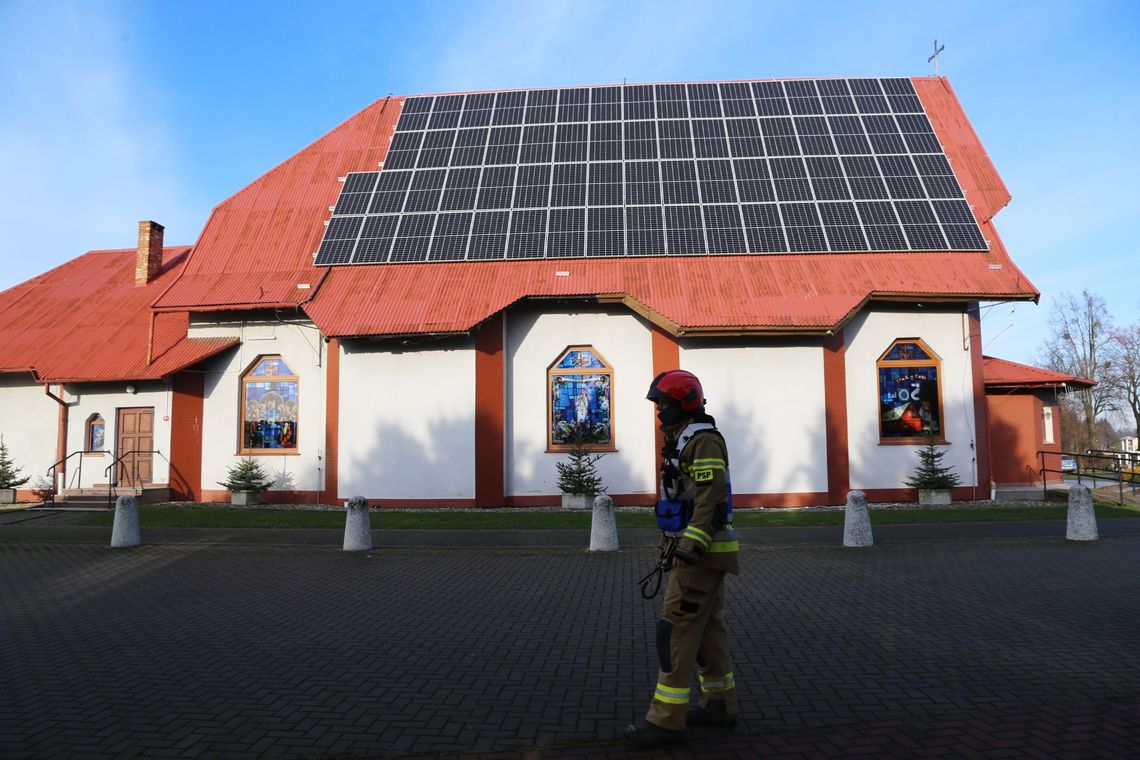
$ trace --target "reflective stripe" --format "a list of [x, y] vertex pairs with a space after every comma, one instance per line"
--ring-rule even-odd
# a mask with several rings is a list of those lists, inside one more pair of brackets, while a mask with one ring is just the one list
[[690, 525], [684, 531], [684, 537], [692, 539], [702, 546], [707, 548], [712, 539], [711, 536], [702, 530], [694, 526]]
[[734, 674], [730, 672], [723, 676], [716, 678], [707, 678], [702, 674], [700, 677], [700, 685], [702, 692], [709, 693], [724, 692], [735, 688]]
[[714, 541], [708, 548], [709, 553], [722, 553], [735, 552], [739, 550], [739, 544], [738, 540], [733, 540], [729, 541]]
[[[718, 533], [718, 538], [712, 542], [708, 549], [709, 553], [725, 553], [739, 551], [738, 533], [730, 522], [724, 531]], [[721, 539], [719, 536], [725, 536]]]
[[687, 687], [679, 688], [667, 686], [663, 684], [657, 683], [654, 698], [659, 701], [669, 704], [683, 705], [689, 702], [690, 689]]
[[710, 468], [723, 470], [727, 467], [725, 460], [720, 458], [701, 458], [699, 459], [694, 459], [691, 465], [692, 469]]

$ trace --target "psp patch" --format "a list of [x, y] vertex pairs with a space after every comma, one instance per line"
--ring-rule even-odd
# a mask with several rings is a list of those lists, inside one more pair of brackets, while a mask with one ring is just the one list
[[694, 470], [692, 474], [694, 482], [699, 483], [712, 481], [714, 477], [713, 471], [710, 469], [705, 470]]

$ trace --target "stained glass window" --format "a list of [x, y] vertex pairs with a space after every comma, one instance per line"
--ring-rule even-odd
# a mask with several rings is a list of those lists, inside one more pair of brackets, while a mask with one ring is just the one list
[[921, 341], [914, 338], [896, 340], [877, 362], [881, 441], [923, 443], [928, 430], [938, 439], [943, 439], [941, 394], [940, 389], [940, 359]]
[[86, 451], [94, 452], [104, 450], [105, 436], [105, 421], [103, 417], [97, 413], [89, 417], [87, 422], [86, 441]]
[[280, 356], [264, 356], [258, 358], [242, 377], [242, 430], [241, 453], [250, 453], [270, 450], [280, 453], [284, 450], [296, 451], [298, 431], [298, 377]]
[[566, 449], [577, 441], [596, 448], [612, 449], [614, 445], [612, 413], [613, 393], [612, 368], [591, 346], [569, 346], [548, 369], [548, 448], [556, 450]]

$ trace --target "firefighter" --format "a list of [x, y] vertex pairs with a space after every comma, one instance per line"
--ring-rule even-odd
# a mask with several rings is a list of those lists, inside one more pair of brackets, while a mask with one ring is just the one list
[[[656, 689], [644, 720], [627, 728], [624, 736], [638, 746], [684, 741], [687, 725], [732, 727], [736, 723], [738, 708], [726, 624], [723, 611], [725, 574], [738, 574], [738, 539], [732, 524], [732, 506], [727, 447], [711, 416], [706, 413], [703, 390], [697, 377], [681, 369], [660, 373], [652, 382], [646, 398], [655, 403], [665, 442], [661, 475], [661, 500], [657, 506], [658, 523], [663, 531], [663, 564], [669, 576], [660, 618], [656, 627], [656, 646], [661, 665]], [[698, 704], [690, 705], [690, 682], [695, 663], [699, 675], [700, 697]]]

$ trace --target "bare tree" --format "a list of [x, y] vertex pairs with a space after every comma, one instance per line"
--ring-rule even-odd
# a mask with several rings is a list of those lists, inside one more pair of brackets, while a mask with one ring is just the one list
[[1140, 322], [1114, 331], [1106, 350], [1109, 357], [1109, 366], [1106, 376], [1106, 383], [1110, 385], [1116, 393], [1118, 400], [1131, 409], [1134, 419], [1136, 436], [1140, 439]]
[[1117, 409], [1115, 389], [1105, 382], [1109, 364], [1105, 351], [1112, 332], [1112, 320], [1103, 298], [1085, 289], [1079, 298], [1068, 292], [1061, 292], [1049, 318], [1050, 336], [1040, 351], [1042, 361], [1050, 369], [1094, 381], [1097, 385], [1089, 389], [1081, 388], [1072, 393], [1080, 405], [1089, 448], [1103, 448], [1098, 435], [1097, 422], [1104, 414]]

